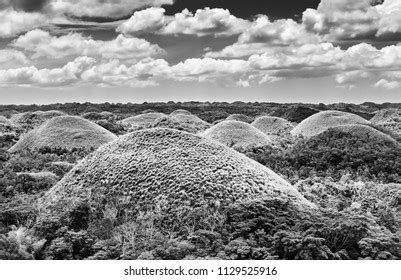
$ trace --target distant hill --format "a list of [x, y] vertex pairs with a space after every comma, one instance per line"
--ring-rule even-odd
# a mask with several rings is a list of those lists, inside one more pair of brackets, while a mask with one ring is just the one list
[[64, 148], [68, 149], [77, 148], [96, 148], [108, 142], [115, 140], [117, 137], [107, 130], [98, 125], [80, 117], [70, 116], [54, 117], [36, 129], [33, 130], [22, 136], [20, 140], [10, 149], [10, 152], [17, 152], [23, 150], [33, 150], [45, 147], [56, 148]]
[[203, 136], [209, 139], [217, 141], [224, 144], [229, 147], [231, 147], [238, 150], [249, 149], [257, 147], [273, 146], [272, 139], [258, 129], [247, 123], [238, 121], [224, 121], [215, 125], [201, 134]]
[[337, 111], [324, 111], [313, 115], [303, 121], [294, 128], [291, 133], [294, 135], [301, 135], [305, 137], [310, 137], [321, 133], [330, 128], [345, 125], [359, 124], [368, 125], [371, 123], [360, 116], [354, 114]]
[[291, 131], [294, 127], [290, 122], [282, 118], [267, 116], [257, 117], [256, 120], [252, 123], [252, 127], [253, 126], [261, 131], [267, 135], [285, 137], [285, 136], [289, 136]]

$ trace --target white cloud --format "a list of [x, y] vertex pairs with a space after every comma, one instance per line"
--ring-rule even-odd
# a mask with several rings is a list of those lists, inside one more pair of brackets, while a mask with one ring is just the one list
[[384, 35], [394, 33], [401, 33], [401, 1], [397, 0], [387, 0], [381, 5], [375, 6], [380, 16], [379, 25], [377, 35]]
[[309, 30], [325, 35], [326, 40], [332, 41], [336, 41], [379, 37], [385, 40], [390, 36], [401, 32], [401, 1], [397, 0], [386, 0], [381, 4], [372, 6], [370, 0], [322, 0], [317, 9], [307, 9], [303, 14], [303, 23]]
[[0, 51], [0, 69], [17, 68], [28, 64], [29, 62], [28, 58], [26, 57], [24, 53], [16, 50], [10, 49], [3, 49], [1, 50]]
[[222, 50], [217, 52], [208, 52], [205, 56], [218, 58], [219, 57], [232, 58], [249, 56], [253, 54], [262, 54], [270, 51], [274, 48], [286, 47], [291, 46], [295, 47], [306, 44], [316, 43], [320, 42], [320, 38], [314, 34], [307, 31], [304, 26], [297, 23], [291, 19], [284, 20], [270, 21], [267, 16], [262, 15], [257, 18], [239, 37], [238, 41], [234, 44], [226, 47]]
[[371, 74], [368, 72], [356, 70], [357, 71], [350, 71], [341, 73], [337, 75], [336, 76], [336, 82], [339, 84], [353, 84], [357, 81], [361, 79], [365, 79], [371, 77]]
[[7, 9], [3, 10], [0, 10], [0, 38], [6, 38], [13, 37], [19, 34], [36, 28], [44, 25], [48, 23], [48, 19], [45, 15], [37, 13], [28, 13], [20, 11], [16, 11], [12, 9]]
[[20, 48], [28, 52], [33, 52], [33, 58], [47, 57], [50, 58], [60, 58], [70, 56], [94, 56], [109, 59], [113, 58], [124, 59], [131, 59], [135, 60], [158, 55], [163, 54], [163, 50], [156, 45], [151, 44], [144, 39], [132, 38], [128, 38], [123, 35], [119, 35], [115, 40], [107, 41], [95, 40], [89, 37], [85, 37], [81, 34], [77, 33], [71, 33], [59, 37], [53, 36], [48, 31], [38, 30], [33, 30], [21, 36], [13, 42], [13, 46]]
[[158, 31], [163, 28], [166, 20], [164, 15], [165, 9], [152, 7], [144, 10], [135, 12], [131, 18], [121, 24], [117, 29], [118, 32], [125, 34], [150, 33]]
[[56, 86], [71, 85], [79, 82], [80, 76], [85, 70], [96, 62], [93, 58], [85, 57], [79, 57], [60, 68], [46, 69], [48, 68], [40, 69], [33, 66], [13, 69], [0, 70], [0, 85], [5, 86], [9, 85], [26, 86], [52, 87]]
[[49, 5], [50, 9], [54, 12], [59, 13], [66, 14], [78, 17], [88, 16], [91, 17], [102, 17], [119, 18], [125, 16], [130, 15], [132, 11], [148, 7], [155, 7], [160, 6], [166, 4], [173, 4], [173, 0], [50, 0]]
[[232, 76], [235, 80], [235, 75], [240, 75], [249, 71], [250, 70], [248, 62], [244, 60], [221, 60], [210, 58], [195, 58], [191, 59], [188, 59], [175, 65], [171, 67], [172, 75], [175, 80], [184, 81], [211, 81], [219, 78]]
[[249, 25], [248, 21], [236, 17], [230, 14], [229, 10], [217, 8], [212, 9], [208, 8], [197, 10], [195, 14], [191, 13], [186, 9], [180, 13], [174, 14], [174, 19], [165, 26], [163, 33], [168, 34], [187, 34], [201, 36], [209, 35], [222, 36], [226, 35], [227, 36], [238, 34], [242, 32]]
[[86, 70], [82, 75], [83, 81], [94, 84], [105, 86], [122, 86], [124, 85], [134, 87], [145, 87], [158, 85], [158, 80], [166, 78], [170, 75], [170, 69], [168, 63], [162, 59], [153, 60], [155, 59], [145, 59], [130, 66], [123, 65], [119, 60], [113, 60], [109, 62], [96, 65], [91, 68]]
[[149, 33], [153, 32], [161, 34], [181, 34], [201, 36], [213, 35], [216, 36], [229, 36], [238, 34], [245, 30], [250, 24], [250, 22], [236, 17], [230, 14], [228, 10], [217, 8], [212, 9], [208, 8], [197, 10], [195, 14], [191, 13], [186, 9], [172, 16], [165, 16], [165, 10], [161, 8], [156, 8], [152, 7], [141, 11], [135, 12], [133, 16], [118, 27], [116, 31], [127, 34]]
[[374, 86], [378, 88], [383, 88], [387, 90], [393, 90], [397, 89], [401, 87], [401, 82], [395, 81], [389, 81], [385, 79], [382, 79], [378, 81]]
[[343, 63], [345, 68], [366, 69], [379, 69], [388, 70], [401, 67], [401, 45], [396, 45], [385, 47], [381, 49], [377, 49], [371, 45], [363, 43], [351, 47], [345, 51], [345, 55]]

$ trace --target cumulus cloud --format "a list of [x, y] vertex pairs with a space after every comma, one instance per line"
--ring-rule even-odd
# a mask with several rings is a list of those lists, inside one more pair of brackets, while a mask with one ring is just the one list
[[319, 67], [337, 67], [339, 63], [344, 57], [344, 52], [339, 47], [335, 47], [329, 43], [324, 43], [320, 44], [312, 44], [300, 46], [298, 49], [267, 53], [260, 55], [254, 55], [249, 58], [252, 67], [262, 70], [263, 69], [268, 70], [287, 69], [296, 68], [294, 69], [305, 68], [310, 68], [314, 71], [319, 71]]
[[52, 11], [77, 17], [101, 17], [118, 18], [129, 15], [136, 10], [148, 7], [155, 7], [167, 4], [172, 5], [174, 0], [103, 0], [50, 0], [49, 7]]
[[135, 64], [128, 66], [124, 65], [118, 60], [114, 60], [94, 66], [83, 73], [82, 78], [84, 82], [105, 86], [120, 86], [124, 85], [134, 87], [145, 87], [158, 85], [158, 80], [162, 79], [170, 75], [170, 69], [168, 63], [162, 59], [153, 60], [155, 59], [145, 59]]
[[211, 81], [223, 77], [231, 77], [235, 78], [237, 76], [247, 72], [250, 70], [248, 62], [244, 60], [222, 60], [210, 58], [196, 58], [192, 59], [188, 59], [175, 65], [171, 67], [172, 76], [175, 80], [182, 81]]
[[117, 31], [125, 34], [147, 33], [154, 32], [161, 34], [182, 34], [200, 36], [205, 36], [209, 35], [218, 36], [229, 36], [238, 34], [245, 30], [248, 25], [249, 27], [250, 22], [236, 17], [230, 14], [228, 10], [217, 8], [212, 9], [208, 8], [197, 10], [195, 14], [192, 13], [186, 9], [181, 12], [174, 15], [173, 17], [165, 16], [165, 9], [152, 7], [145, 10], [135, 12], [131, 18], [120, 25], [117, 29]]
[[89, 37], [86, 37], [79, 33], [70, 33], [59, 37], [51, 35], [49, 32], [37, 29], [29, 32], [21, 36], [13, 42], [13, 46], [17, 47], [33, 54], [33, 58], [47, 57], [50, 58], [60, 58], [70, 56], [91, 56], [100, 57], [108, 59], [114, 58], [123, 59], [137, 59], [159, 55], [164, 51], [158, 46], [150, 43], [144, 39], [132, 38], [128, 38], [123, 35], [119, 35], [115, 40], [107, 41], [95, 40]]
[[29, 13], [22, 11], [17, 11], [9, 8], [4, 10], [0, 10], [0, 38], [4, 38], [13, 37], [19, 34], [36, 28], [45, 25], [49, 22], [48, 18], [44, 15], [39, 13]]
[[393, 90], [397, 89], [401, 87], [401, 82], [395, 81], [389, 81], [385, 79], [382, 79], [378, 81], [374, 86], [378, 88], [383, 88], [387, 90]]
[[234, 35], [240, 33], [248, 26], [249, 22], [231, 15], [229, 11], [224, 9], [216, 8], [212, 9], [206, 8], [204, 9], [197, 10], [195, 14], [191, 13], [186, 9], [180, 13], [175, 14], [173, 20], [166, 25], [163, 32], [167, 34], [187, 34], [200, 36], [211, 35], [221, 36], [224, 35]]
[[401, 21], [400, 17], [401, 7], [401, 1], [397, 0], [384, 0], [382, 4], [372, 5], [371, 0], [322, 0], [317, 9], [307, 9], [303, 14], [303, 23], [308, 30], [324, 35], [326, 39], [331, 41], [354, 40], [368, 38], [381, 38], [386, 39], [389, 37], [401, 32]]
[[259, 16], [252, 24], [241, 33], [238, 40], [235, 44], [226, 47], [222, 50], [217, 52], [208, 52], [205, 56], [212, 57], [224, 57], [229, 58], [249, 56], [253, 54], [260, 54], [271, 51], [273, 47], [286, 47], [291, 46], [295, 47], [306, 44], [317, 43], [321, 40], [318, 36], [307, 31], [304, 26], [297, 23], [291, 19], [284, 20], [270, 21], [267, 16]]
[[351, 47], [345, 51], [345, 56], [343, 62], [344, 67], [348, 68], [363, 69], [384, 69], [382, 70], [399, 69], [401, 66], [401, 45], [394, 45], [378, 49], [366, 43], [362, 43]]
[[0, 69], [14, 68], [19, 67], [26, 65], [28, 65], [29, 61], [29, 60], [25, 55], [24, 53], [16, 50], [10, 49], [3, 49], [1, 50], [0, 51]]
[[33, 66], [12, 69], [0, 70], [0, 85], [3, 86], [9, 85], [28, 86], [53, 87], [55, 86], [70, 85], [74, 84], [80, 81], [80, 76], [82, 73], [96, 62], [93, 58], [85, 57], [79, 57], [60, 68], [46, 69], [48, 68], [40, 69]]
[[117, 29], [118, 32], [125, 34], [129, 34], [148, 33], [160, 31], [161, 28], [163, 28], [166, 20], [164, 14], [166, 9], [153, 7], [144, 10], [135, 12], [131, 18], [121, 24]]

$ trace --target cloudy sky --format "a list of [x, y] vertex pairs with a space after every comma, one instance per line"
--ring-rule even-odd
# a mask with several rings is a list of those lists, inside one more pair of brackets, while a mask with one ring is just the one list
[[102, 102], [202, 101], [237, 101], [333, 103], [338, 102], [361, 103], [367, 101], [380, 102], [401, 102], [401, 0], [249, 0], [245, 1], [229, 0], [0, 0], [0, 104], [19, 104], [69, 102]]

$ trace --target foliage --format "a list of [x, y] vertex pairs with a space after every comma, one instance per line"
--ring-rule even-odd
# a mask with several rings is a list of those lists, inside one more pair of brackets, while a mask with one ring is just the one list
[[10, 231], [6, 235], [1, 233], [0, 238], [0, 259], [13, 260], [28, 260], [38, 258], [45, 243], [45, 240], [40, 240], [35, 237], [30, 235], [30, 233], [28, 229], [24, 227], [18, 227], [12, 226]]
[[299, 178], [304, 179], [313, 177], [316, 175], [323, 177], [331, 177], [339, 180], [344, 174], [351, 174], [353, 177], [388, 183], [394, 182], [401, 183], [401, 145], [395, 142], [386, 142], [364, 141], [360, 138], [348, 133], [333, 130], [329, 130], [317, 136], [307, 139], [300, 138], [296, 140], [294, 144], [290, 144], [282, 149], [274, 149], [267, 147], [244, 151], [247, 155], [293, 182], [297, 182]]

